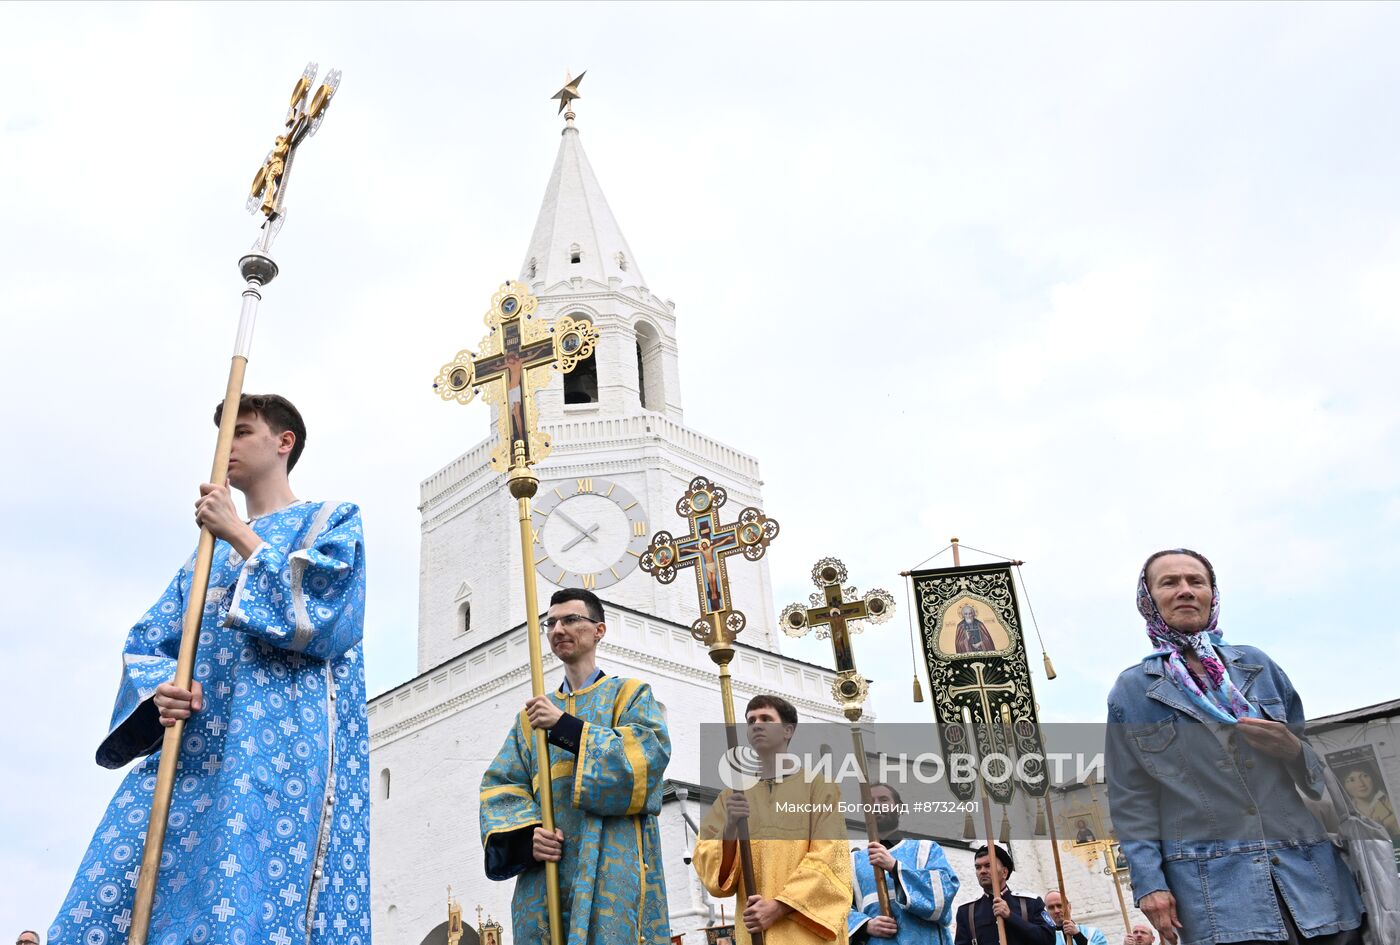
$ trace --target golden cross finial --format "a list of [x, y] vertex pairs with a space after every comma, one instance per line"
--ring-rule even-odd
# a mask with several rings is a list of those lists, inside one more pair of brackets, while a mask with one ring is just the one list
[[333, 69], [328, 72], [323, 82], [313, 95], [311, 91], [317, 75], [318, 65], [310, 62], [293, 88], [284, 122], [285, 131], [276, 138], [272, 149], [255, 175], [247, 201], [249, 211], [260, 211], [270, 219], [281, 211], [284, 177], [288, 175], [298, 145], [318, 130], [327, 108], [341, 80], [341, 71]]
[[641, 569], [663, 584], [671, 584], [680, 568], [694, 567], [702, 617], [692, 625], [692, 636], [707, 646], [733, 649], [731, 644], [746, 622], [745, 615], [732, 607], [726, 559], [731, 554], [741, 554], [746, 560], [756, 562], [763, 557], [770, 542], [779, 532], [778, 522], [752, 506], [743, 509], [735, 522], [725, 525], [720, 522], [718, 511], [727, 501], [727, 490], [703, 477], [695, 477], [676, 506], [677, 514], [687, 518], [691, 528], [690, 533], [676, 538], [666, 531], [657, 531], [639, 563]]
[[550, 98], [560, 100], [559, 112], [565, 114], [566, 121], [571, 123], [576, 117], [571, 108], [572, 101], [581, 97], [578, 88], [586, 74], [586, 70], [574, 78], [567, 70], [564, 86]]
[[857, 599], [855, 587], [845, 585], [847, 570], [842, 562], [834, 558], [822, 558], [812, 569], [812, 579], [820, 591], [810, 597], [811, 608], [795, 603], [784, 608], [778, 621], [788, 636], [800, 637], [815, 628], [819, 638], [829, 636], [832, 642], [838, 676], [833, 686], [833, 696], [851, 721], [859, 721], [868, 691], [868, 681], [856, 671], [849, 634], [861, 632], [862, 622], [883, 623], [893, 615], [894, 598], [884, 589], [874, 589]]
[[534, 392], [548, 384], [551, 370], [568, 373], [594, 352], [600, 334], [591, 322], [562, 314], [549, 324], [533, 318], [538, 302], [525, 285], [511, 281], [496, 292], [484, 320], [490, 331], [483, 341], [479, 357], [466, 348], [440, 369], [433, 386], [442, 399], [465, 405], [480, 391], [489, 402], [499, 405], [498, 423], [499, 439], [490, 462], [500, 473], [529, 467], [550, 453], [550, 440], [539, 428]]

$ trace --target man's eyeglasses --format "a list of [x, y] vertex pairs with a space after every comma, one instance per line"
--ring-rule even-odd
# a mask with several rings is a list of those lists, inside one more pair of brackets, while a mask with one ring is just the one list
[[551, 632], [556, 626], [568, 630], [573, 630], [584, 624], [596, 624], [600, 623], [580, 614], [570, 614], [559, 617], [548, 617], [541, 623], [546, 632]]

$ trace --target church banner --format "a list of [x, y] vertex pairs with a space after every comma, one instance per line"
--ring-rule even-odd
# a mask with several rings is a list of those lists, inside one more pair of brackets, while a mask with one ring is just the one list
[[[998, 563], [911, 572], [911, 579], [920, 636], [944, 758], [950, 767], [975, 763], [990, 797], [1002, 805], [1010, 801], [1018, 784], [1033, 796], [1043, 796], [1048, 786], [1042, 741], [1010, 563]], [[977, 792], [977, 781], [971, 779], [950, 784], [960, 800], [971, 800]]]

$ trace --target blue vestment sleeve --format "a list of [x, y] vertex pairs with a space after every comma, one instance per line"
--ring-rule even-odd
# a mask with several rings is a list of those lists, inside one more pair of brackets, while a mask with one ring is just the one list
[[576, 763], [572, 801], [573, 807], [601, 816], [631, 816], [643, 813], [655, 815], [660, 812], [663, 776], [670, 754], [669, 734], [650, 686], [637, 680], [627, 679], [620, 688], [615, 703], [611, 727], [584, 721]]
[[1109, 945], [1106, 937], [1102, 930], [1095, 928], [1089, 938], [1089, 945]]
[[864, 854], [861, 848], [852, 848], [851, 853], [852, 885], [852, 902], [848, 917], [848, 938], [855, 940], [858, 934], [863, 937], [867, 935], [863, 927], [873, 917], [862, 910], [863, 883], [865, 876], [864, 869], [868, 869], [868, 854]]
[[566, 750], [573, 754], [577, 754], [582, 743], [583, 723], [581, 719], [565, 711], [548, 732], [547, 739], [549, 744]]
[[485, 853], [485, 870], [488, 878], [494, 880], [508, 879], [535, 865], [532, 849], [533, 828], [542, 824], [540, 811], [533, 788], [532, 767], [526, 757], [530, 748], [522, 714], [512, 727], [495, 759], [483, 775], [479, 798], [480, 829]]
[[900, 862], [893, 878], [893, 892], [897, 901], [904, 909], [925, 920], [941, 924], [948, 920], [953, 901], [959, 888], [959, 881], [939, 843], [925, 840], [919, 842], [914, 866]]
[[107, 768], [120, 768], [135, 758], [148, 754], [159, 747], [163, 733], [154, 704], [149, 701], [159, 684], [171, 681], [175, 676], [183, 619], [188, 571], [182, 568], [159, 599], [130, 630], [122, 654], [122, 674], [109, 727], [109, 732], [96, 751], [96, 763]]
[[264, 541], [245, 562], [231, 594], [225, 596], [220, 615], [222, 623], [274, 647], [300, 652], [325, 660], [341, 655], [360, 642], [363, 632], [365, 589], [364, 543], [359, 508], [351, 503], [322, 508], [311, 524], [311, 543], [285, 554]]

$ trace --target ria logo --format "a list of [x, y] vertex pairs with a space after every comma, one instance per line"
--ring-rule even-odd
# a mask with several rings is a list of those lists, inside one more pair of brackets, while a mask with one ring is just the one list
[[718, 772], [721, 782], [729, 789], [741, 792], [753, 787], [760, 780], [761, 770], [758, 753], [749, 746], [740, 746], [727, 750], [719, 759]]

